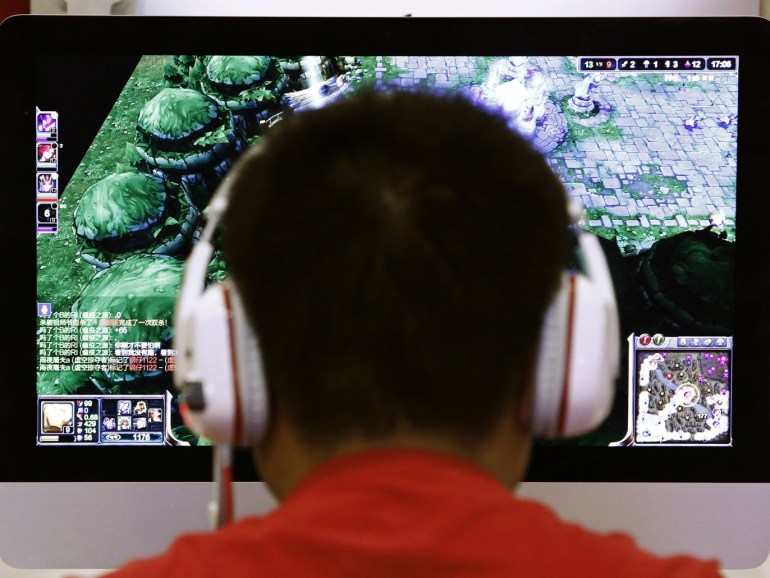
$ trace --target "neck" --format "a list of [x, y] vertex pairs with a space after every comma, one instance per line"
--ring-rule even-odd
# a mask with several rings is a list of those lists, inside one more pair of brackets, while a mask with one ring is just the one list
[[524, 477], [530, 453], [531, 439], [528, 431], [519, 424], [514, 407], [511, 412], [507, 411], [492, 431], [479, 442], [468, 444], [459, 443], [449, 436], [403, 429], [389, 436], [376, 439], [352, 436], [330, 445], [316, 445], [305, 442], [291, 422], [276, 416], [266, 440], [254, 451], [261, 475], [278, 500], [284, 500], [304, 477], [316, 468], [333, 458], [354, 452], [376, 449], [393, 448], [418, 449], [442, 452], [471, 462], [489, 473], [507, 487], [513, 489]]

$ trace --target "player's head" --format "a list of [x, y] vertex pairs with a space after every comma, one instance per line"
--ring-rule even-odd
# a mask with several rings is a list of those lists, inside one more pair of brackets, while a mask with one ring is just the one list
[[288, 417], [306, 442], [330, 444], [351, 434], [376, 439], [405, 428], [450, 435], [465, 444], [483, 438], [505, 405], [521, 394], [531, 370], [544, 313], [557, 287], [569, 256], [568, 223], [565, 192], [543, 158], [508, 128], [506, 120], [461, 98], [412, 93], [369, 93], [354, 96], [319, 110], [295, 115], [272, 128], [258, 154], [248, 154], [232, 176], [230, 202], [221, 227], [225, 257], [261, 345], [272, 410]]

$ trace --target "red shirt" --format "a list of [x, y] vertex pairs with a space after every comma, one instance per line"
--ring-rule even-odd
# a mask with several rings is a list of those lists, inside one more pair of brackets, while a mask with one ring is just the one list
[[159, 576], [192, 578], [233, 577], [341, 578], [474, 577], [580, 578], [623, 577], [703, 578], [719, 576], [717, 563], [684, 556], [661, 558], [640, 550], [629, 536], [621, 534], [601, 535], [562, 521], [544, 505], [516, 498], [490, 475], [465, 461], [439, 453], [407, 450], [377, 450], [346, 455], [324, 464], [305, 478], [279, 507], [265, 517], [249, 517], [214, 533], [188, 534], [177, 539], [166, 553], [150, 559], [133, 562], [109, 577], [116, 578]]

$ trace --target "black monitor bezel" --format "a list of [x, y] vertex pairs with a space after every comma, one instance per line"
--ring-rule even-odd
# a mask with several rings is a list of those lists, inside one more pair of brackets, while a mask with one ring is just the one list
[[[1, 307], [7, 336], [0, 364], [0, 383], [3, 390], [0, 419], [7, 434], [0, 481], [27, 482], [60, 481], [202, 481], [210, 479], [211, 448], [180, 449], [141, 447], [41, 447], [35, 445], [35, 391], [27, 383], [35, 380], [34, 326], [25, 315], [32, 315], [35, 290], [35, 234], [26, 191], [35, 164], [22, 143], [32, 141], [37, 83], [35, 64], [48, 55], [54, 60], [92, 53], [127, 63], [143, 54], [240, 54], [247, 53], [300, 54], [336, 53], [343, 54], [584, 55], [659, 55], [682, 54], [737, 55], [740, 60], [739, 96], [741, 121], [739, 132], [736, 273], [735, 383], [746, 381], [755, 384], [750, 396], [735, 388], [733, 447], [602, 448], [575, 446], [535, 447], [528, 481], [770, 482], [770, 466], [765, 445], [770, 437], [762, 427], [762, 407], [770, 404], [770, 388], [762, 387], [763, 329], [770, 329], [767, 300], [770, 279], [764, 257], [768, 246], [761, 218], [769, 213], [765, 171], [770, 157], [770, 100], [761, 88], [770, 74], [770, 23], [760, 18], [347, 18], [81, 17], [20, 16], [7, 19], [0, 29], [0, 49], [5, 61], [2, 161], [7, 190], [5, 209], [0, 212], [0, 232], [10, 265]], [[247, 450], [241, 450], [236, 461], [236, 479], [259, 480]], [[88, 92], [73, 80], [70, 90]]]

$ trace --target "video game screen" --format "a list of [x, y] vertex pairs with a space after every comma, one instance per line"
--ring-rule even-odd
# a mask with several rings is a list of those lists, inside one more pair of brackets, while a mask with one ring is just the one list
[[[144, 55], [133, 68], [85, 150], [77, 153], [71, 175], [59, 171], [72, 134], [85, 119], [68, 118], [52, 92], [35, 105], [36, 173], [28, 175], [36, 190], [37, 270], [37, 409], [37, 445], [209, 445], [182, 424], [172, 377], [175, 365], [173, 312], [186, 258], [201, 233], [209, 200], [239, 155], [289, 116], [345, 98], [364, 88], [387, 90], [431, 89], [456, 92], [507, 115], [511, 126], [544, 154], [572, 200], [582, 207], [581, 227], [599, 236], [611, 270], [620, 313], [622, 362], [613, 412], [598, 430], [579, 439], [538, 443], [598, 446], [729, 446], [733, 443], [732, 380], [739, 58], [722, 54], [514, 56], [379, 56], [189, 55]], [[216, 252], [207, 272], [212, 283], [226, 278], [228, 264]]]

